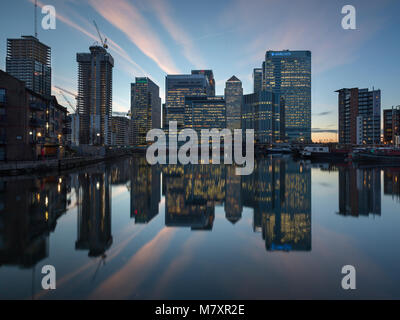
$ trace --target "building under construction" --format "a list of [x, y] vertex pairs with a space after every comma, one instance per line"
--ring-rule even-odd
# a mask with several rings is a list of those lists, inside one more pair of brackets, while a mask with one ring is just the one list
[[101, 46], [95, 45], [90, 47], [90, 53], [77, 53], [78, 71], [78, 106], [80, 133], [79, 141], [81, 145], [107, 146], [112, 144], [112, 72], [114, 64], [114, 58]]

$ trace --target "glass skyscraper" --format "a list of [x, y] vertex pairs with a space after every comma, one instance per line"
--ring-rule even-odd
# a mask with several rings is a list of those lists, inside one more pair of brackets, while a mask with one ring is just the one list
[[200, 96], [206, 97], [211, 95], [212, 88], [211, 87], [208, 78], [205, 74], [192, 74], [190, 75], [167, 75], [166, 80], [166, 106], [164, 110], [166, 111], [165, 119], [167, 123], [164, 124], [164, 128], [169, 129], [169, 122], [176, 121], [178, 125], [178, 129], [184, 129], [185, 113], [185, 97]]
[[131, 111], [132, 119], [131, 126], [131, 144], [137, 146], [146, 145], [146, 134], [152, 129], [161, 128], [161, 99], [159, 95], [159, 87], [150, 79], [145, 77], [143, 78], [136, 78], [136, 83], [131, 83]]
[[215, 128], [220, 130], [226, 128], [226, 106], [225, 101], [223, 97], [185, 97], [185, 127], [190, 128], [196, 130], [199, 135], [202, 129], [206, 129], [210, 130]]
[[253, 71], [253, 93], [256, 93], [262, 91], [263, 77], [263, 69], [261, 68], [255, 68]]
[[242, 113], [242, 130], [252, 129], [254, 130], [256, 143], [261, 144], [270, 144], [281, 141], [284, 133], [284, 122], [280, 121], [283, 116], [283, 110], [284, 106], [283, 101], [278, 94], [266, 91], [262, 91], [257, 93], [246, 95], [244, 95]]
[[243, 95], [243, 90], [242, 83], [237, 77], [233, 76], [226, 83], [225, 93], [226, 107], [226, 125], [228, 129], [233, 130], [237, 129], [241, 129], [241, 114]]
[[289, 141], [307, 142], [311, 141], [311, 51], [288, 51], [267, 51], [264, 66], [263, 85], [263, 89], [269, 91], [279, 94], [285, 101], [285, 123], [286, 139]]

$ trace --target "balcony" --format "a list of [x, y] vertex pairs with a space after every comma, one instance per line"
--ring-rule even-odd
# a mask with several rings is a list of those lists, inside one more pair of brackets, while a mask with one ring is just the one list
[[29, 126], [36, 127], [44, 127], [45, 125], [45, 121], [41, 119], [35, 118], [31, 118], [29, 124], [31, 125]]
[[29, 105], [32, 110], [37, 111], [45, 111], [46, 109], [46, 108], [45, 104], [38, 102], [31, 102]]

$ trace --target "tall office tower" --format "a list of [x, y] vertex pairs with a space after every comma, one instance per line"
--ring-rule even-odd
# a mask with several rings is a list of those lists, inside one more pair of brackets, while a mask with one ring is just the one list
[[159, 87], [150, 79], [145, 77], [136, 78], [136, 83], [131, 83], [131, 93], [132, 135], [131, 139], [133, 146], [141, 146], [146, 145], [146, 134], [152, 129], [161, 128], [161, 99], [159, 95]]
[[226, 127], [231, 130], [241, 129], [241, 114], [243, 95], [243, 90], [242, 83], [237, 77], [233, 76], [226, 83], [225, 91], [226, 109]]
[[258, 144], [270, 144], [282, 141], [284, 137], [284, 102], [278, 94], [266, 91], [260, 91], [262, 92], [246, 95], [244, 94], [242, 112], [242, 130], [253, 129], [255, 134], [255, 139]]
[[269, 91], [280, 94], [285, 101], [285, 114], [286, 136], [287, 140], [292, 141], [307, 142], [311, 141], [311, 51], [288, 51], [267, 51], [264, 67], [264, 72], [263, 89]]
[[102, 46], [90, 46], [90, 53], [77, 53], [78, 71], [78, 111], [80, 118], [80, 145], [91, 145], [102, 146], [111, 145], [112, 139], [112, 81], [112, 72], [114, 64], [114, 59]]
[[255, 68], [253, 71], [253, 93], [256, 93], [262, 91], [263, 79], [263, 69], [261, 68]]
[[185, 107], [185, 97], [197, 96], [201, 96], [205, 97], [210, 95], [211, 87], [207, 76], [203, 74], [196, 74], [192, 75], [168, 75], [166, 78], [166, 123], [163, 128], [169, 129], [169, 122], [174, 121], [178, 122], [178, 129], [184, 129]]
[[207, 94], [210, 96], [215, 96], [216, 94], [216, 84], [213, 72], [212, 70], [192, 70], [192, 75], [199, 74], [207, 75], [210, 86], [210, 92]]
[[6, 72], [18, 79], [25, 82], [26, 87], [35, 92], [44, 96], [49, 97], [51, 96], [51, 49], [42, 43], [36, 38], [32, 36], [23, 36], [19, 39], [7, 39]]
[[363, 144], [380, 144], [381, 140], [381, 90], [376, 90], [370, 91], [367, 89], [360, 89], [356, 88], [348, 89], [344, 88], [337, 91], [338, 95], [339, 115], [339, 143], [344, 144], [362, 145]]
[[383, 117], [384, 117], [383, 122], [384, 120], [384, 143], [386, 144], [390, 144], [399, 145], [400, 143], [400, 106], [396, 106], [398, 107], [393, 107], [392, 109], [388, 109], [384, 110]]
[[190, 128], [196, 130], [199, 135], [202, 129], [217, 129], [221, 130], [226, 128], [226, 105], [225, 101], [223, 97], [185, 97], [185, 127]]

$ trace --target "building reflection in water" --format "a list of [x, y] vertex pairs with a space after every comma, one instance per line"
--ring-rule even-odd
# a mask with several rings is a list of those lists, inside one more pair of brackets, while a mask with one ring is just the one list
[[[311, 222], [311, 168], [301, 163], [280, 157], [256, 160], [254, 173], [249, 176], [236, 176], [234, 166], [218, 165], [189, 165], [149, 166], [144, 156], [130, 158], [110, 164], [100, 164], [69, 175], [34, 179], [22, 178], [0, 178], [0, 265], [16, 265], [23, 268], [30, 268], [48, 256], [49, 236], [55, 229], [59, 218], [69, 209], [77, 208], [78, 225], [76, 250], [86, 250], [91, 257], [104, 257], [113, 243], [111, 210], [112, 186], [126, 187], [130, 194], [130, 216], [138, 224], [149, 223], [158, 215], [162, 192], [165, 197], [165, 226], [188, 228], [194, 231], [213, 231], [217, 207], [224, 207], [226, 220], [235, 225], [240, 223], [246, 207], [253, 210], [253, 231], [260, 234], [267, 251], [312, 251]], [[381, 169], [366, 169], [338, 166], [339, 190], [339, 214], [347, 216], [381, 215]], [[384, 193], [400, 199], [400, 170], [393, 168], [384, 169]]]
[[100, 257], [104, 255], [105, 251], [109, 249], [112, 243], [111, 226], [111, 192], [110, 188], [111, 180], [110, 170], [105, 164], [92, 167], [87, 169], [85, 173], [81, 173], [78, 178], [79, 182], [79, 196], [78, 217], [78, 238], [75, 245], [77, 250], [87, 250], [90, 257]]
[[244, 205], [253, 208], [254, 212], [254, 232], [261, 232], [268, 251], [311, 251], [312, 244], [311, 233], [311, 169], [306, 167], [301, 164], [285, 160], [281, 158], [269, 160], [265, 159], [257, 161], [253, 176], [243, 177], [242, 191], [244, 195]]
[[67, 210], [68, 200], [67, 201], [68, 182], [68, 178], [60, 177], [49, 177], [40, 179], [10, 178], [4, 178], [0, 179], [0, 265], [7, 265], [18, 266], [22, 268], [30, 268], [36, 265], [40, 261], [48, 257], [49, 247], [49, 235], [56, 229], [57, 221]]
[[148, 223], [158, 215], [159, 211], [159, 204], [161, 199], [160, 174], [160, 168], [157, 166], [150, 166], [144, 157], [135, 157], [130, 160], [131, 176], [131, 198], [130, 196], [131, 217], [135, 219], [135, 223], [142, 224]]
[[339, 167], [339, 214], [345, 216], [351, 216], [356, 217], [374, 215], [381, 215], [381, 168], [370, 168], [366, 169], [362, 168], [344, 167]]
[[384, 194], [386, 195], [390, 195], [394, 198], [400, 201], [400, 168], [386, 168], [384, 171]]

